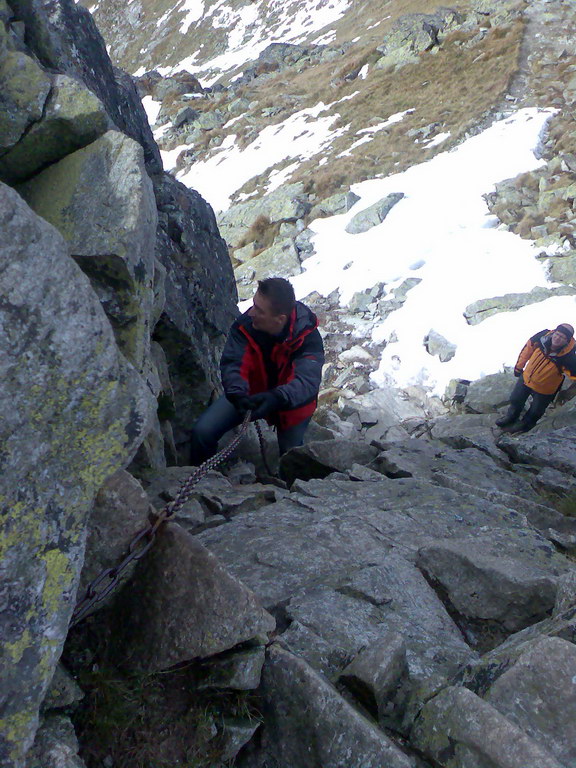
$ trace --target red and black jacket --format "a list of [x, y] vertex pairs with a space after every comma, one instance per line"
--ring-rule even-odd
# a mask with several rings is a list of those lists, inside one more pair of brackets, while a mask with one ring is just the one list
[[272, 389], [279, 397], [281, 404], [279, 412], [268, 420], [284, 431], [312, 415], [316, 407], [324, 360], [324, 352], [322, 338], [317, 328], [318, 322], [313, 312], [301, 302], [296, 302], [285, 331], [278, 339], [253, 328], [252, 320], [246, 312], [233, 323], [225, 345], [220, 364], [222, 381], [225, 394], [234, 396], [255, 394]]

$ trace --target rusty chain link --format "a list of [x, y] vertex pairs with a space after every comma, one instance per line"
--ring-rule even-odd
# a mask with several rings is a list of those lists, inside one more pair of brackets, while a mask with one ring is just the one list
[[[88, 615], [91, 609], [104, 599], [118, 584], [121, 577], [131, 563], [140, 560], [153, 545], [157, 532], [161, 525], [180, 511], [191, 495], [193, 487], [210, 471], [228, 458], [236, 448], [249, 427], [251, 414], [249, 410], [245, 415], [240, 431], [227, 446], [199, 466], [181, 485], [175, 498], [164, 507], [153, 522], [136, 534], [129, 544], [126, 555], [118, 565], [104, 570], [88, 584], [83, 597], [76, 605], [71, 618], [70, 627], [72, 628]], [[264, 443], [259, 425], [255, 423], [266, 468], [270, 475], [264, 454]]]

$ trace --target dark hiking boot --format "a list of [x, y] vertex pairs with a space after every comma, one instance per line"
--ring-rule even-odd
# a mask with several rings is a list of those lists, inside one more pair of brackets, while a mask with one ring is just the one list
[[512, 424], [516, 421], [518, 415], [516, 412], [511, 414], [507, 414], [503, 416], [496, 420], [495, 424], [499, 427], [506, 427]]
[[509, 434], [516, 434], [525, 433], [531, 430], [536, 424], [531, 422], [526, 423], [521, 421], [520, 423], [512, 427], [507, 430]]

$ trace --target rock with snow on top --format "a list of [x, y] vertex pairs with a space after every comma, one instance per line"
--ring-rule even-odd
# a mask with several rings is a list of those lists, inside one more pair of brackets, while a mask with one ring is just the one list
[[338, 357], [339, 360], [344, 363], [355, 363], [353, 362], [365, 363], [373, 361], [373, 357], [368, 350], [361, 346], [356, 345], [341, 353]]
[[395, 205], [404, 197], [404, 193], [391, 193], [378, 202], [354, 215], [346, 226], [345, 231], [351, 234], [358, 234], [366, 231], [382, 223]]
[[430, 355], [439, 357], [441, 362], [447, 362], [453, 358], [456, 352], [456, 345], [450, 342], [440, 334], [432, 329], [431, 329], [425, 337], [424, 340], [424, 345], [427, 351]]
[[576, 288], [565, 285], [552, 288], [536, 287], [526, 293], [512, 293], [497, 297], [479, 300], [467, 306], [463, 313], [468, 325], [475, 325], [498, 313], [515, 311], [529, 305], [542, 302], [555, 296], [576, 294]]

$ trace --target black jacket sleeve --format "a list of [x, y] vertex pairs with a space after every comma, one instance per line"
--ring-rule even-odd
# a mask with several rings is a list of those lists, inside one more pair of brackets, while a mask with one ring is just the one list
[[224, 391], [226, 395], [247, 396], [249, 393], [248, 381], [242, 376], [241, 372], [242, 362], [244, 358], [248, 341], [244, 335], [239, 329], [238, 325], [234, 323], [231, 328], [226, 341], [220, 362], [221, 378]]
[[320, 386], [324, 361], [324, 351], [322, 338], [317, 328], [307, 335], [301, 347], [294, 353], [292, 360], [294, 367], [294, 377], [290, 382], [276, 387], [274, 391], [281, 396], [281, 408], [290, 409], [296, 408], [314, 400], [317, 396]]

